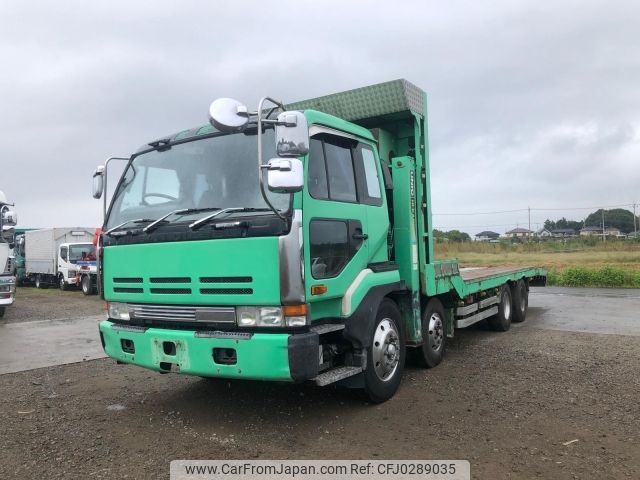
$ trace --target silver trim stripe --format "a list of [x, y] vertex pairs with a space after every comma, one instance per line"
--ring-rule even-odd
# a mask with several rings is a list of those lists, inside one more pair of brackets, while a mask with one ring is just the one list
[[133, 304], [129, 303], [128, 306], [130, 316], [136, 319], [178, 321], [196, 321], [235, 324], [236, 320], [236, 312], [234, 307], [206, 307], [175, 305], [163, 305]]

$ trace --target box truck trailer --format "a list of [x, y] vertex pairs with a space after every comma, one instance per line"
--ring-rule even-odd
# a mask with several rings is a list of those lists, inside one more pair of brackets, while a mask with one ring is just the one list
[[90, 256], [94, 254], [94, 246], [92, 240], [95, 229], [90, 227], [75, 227], [71, 228], [48, 228], [24, 232], [25, 276], [26, 280], [34, 283], [37, 288], [44, 288], [48, 286], [58, 286], [62, 291], [77, 285], [77, 274], [86, 263], [91, 263]]

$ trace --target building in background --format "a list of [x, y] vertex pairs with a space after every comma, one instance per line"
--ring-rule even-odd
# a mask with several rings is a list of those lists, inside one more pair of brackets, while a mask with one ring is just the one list
[[534, 234], [531, 230], [524, 228], [516, 228], [506, 232], [505, 235], [508, 238], [516, 239], [529, 238]]
[[478, 241], [482, 241], [486, 242], [498, 240], [500, 236], [500, 234], [496, 232], [490, 231], [482, 231], [484, 232], [477, 233], [475, 236], [475, 240]]

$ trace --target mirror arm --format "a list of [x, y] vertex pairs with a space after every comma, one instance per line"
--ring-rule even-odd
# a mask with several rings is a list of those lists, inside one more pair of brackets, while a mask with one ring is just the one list
[[263, 122], [267, 123], [271, 121], [267, 119], [262, 119], [263, 104], [268, 101], [281, 108], [284, 109], [284, 105], [280, 102], [276, 101], [269, 97], [263, 97], [259, 102], [257, 114], [258, 158], [258, 169], [260, 189], [263, 198], [265, 202], [269, 207], [281, 220], [285, 220], [284, 218], [275, 208], [271, 203], [268, 198], [264, 187], [263, 174], [262, 129], [262, 124]]

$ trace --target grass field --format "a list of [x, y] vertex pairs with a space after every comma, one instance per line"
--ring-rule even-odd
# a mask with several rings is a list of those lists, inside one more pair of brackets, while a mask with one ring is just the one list
[[502, 243], [492, 244], [475, 242], [469, 243], [440, 243], [436, 245], [436, 255], [438, 259], [457, 259], [462, 266], [494, 266], [503, 265], [526, 266], [538, 266], [546, 268], [549, 273], [549, 284], [562, 286], [609, 287], [633, 287], [640, 288], [640, 242], [613, 241], [588, 244], [577, 241], [569, 243], [551, 242], [527, 244], [516, 244]]

